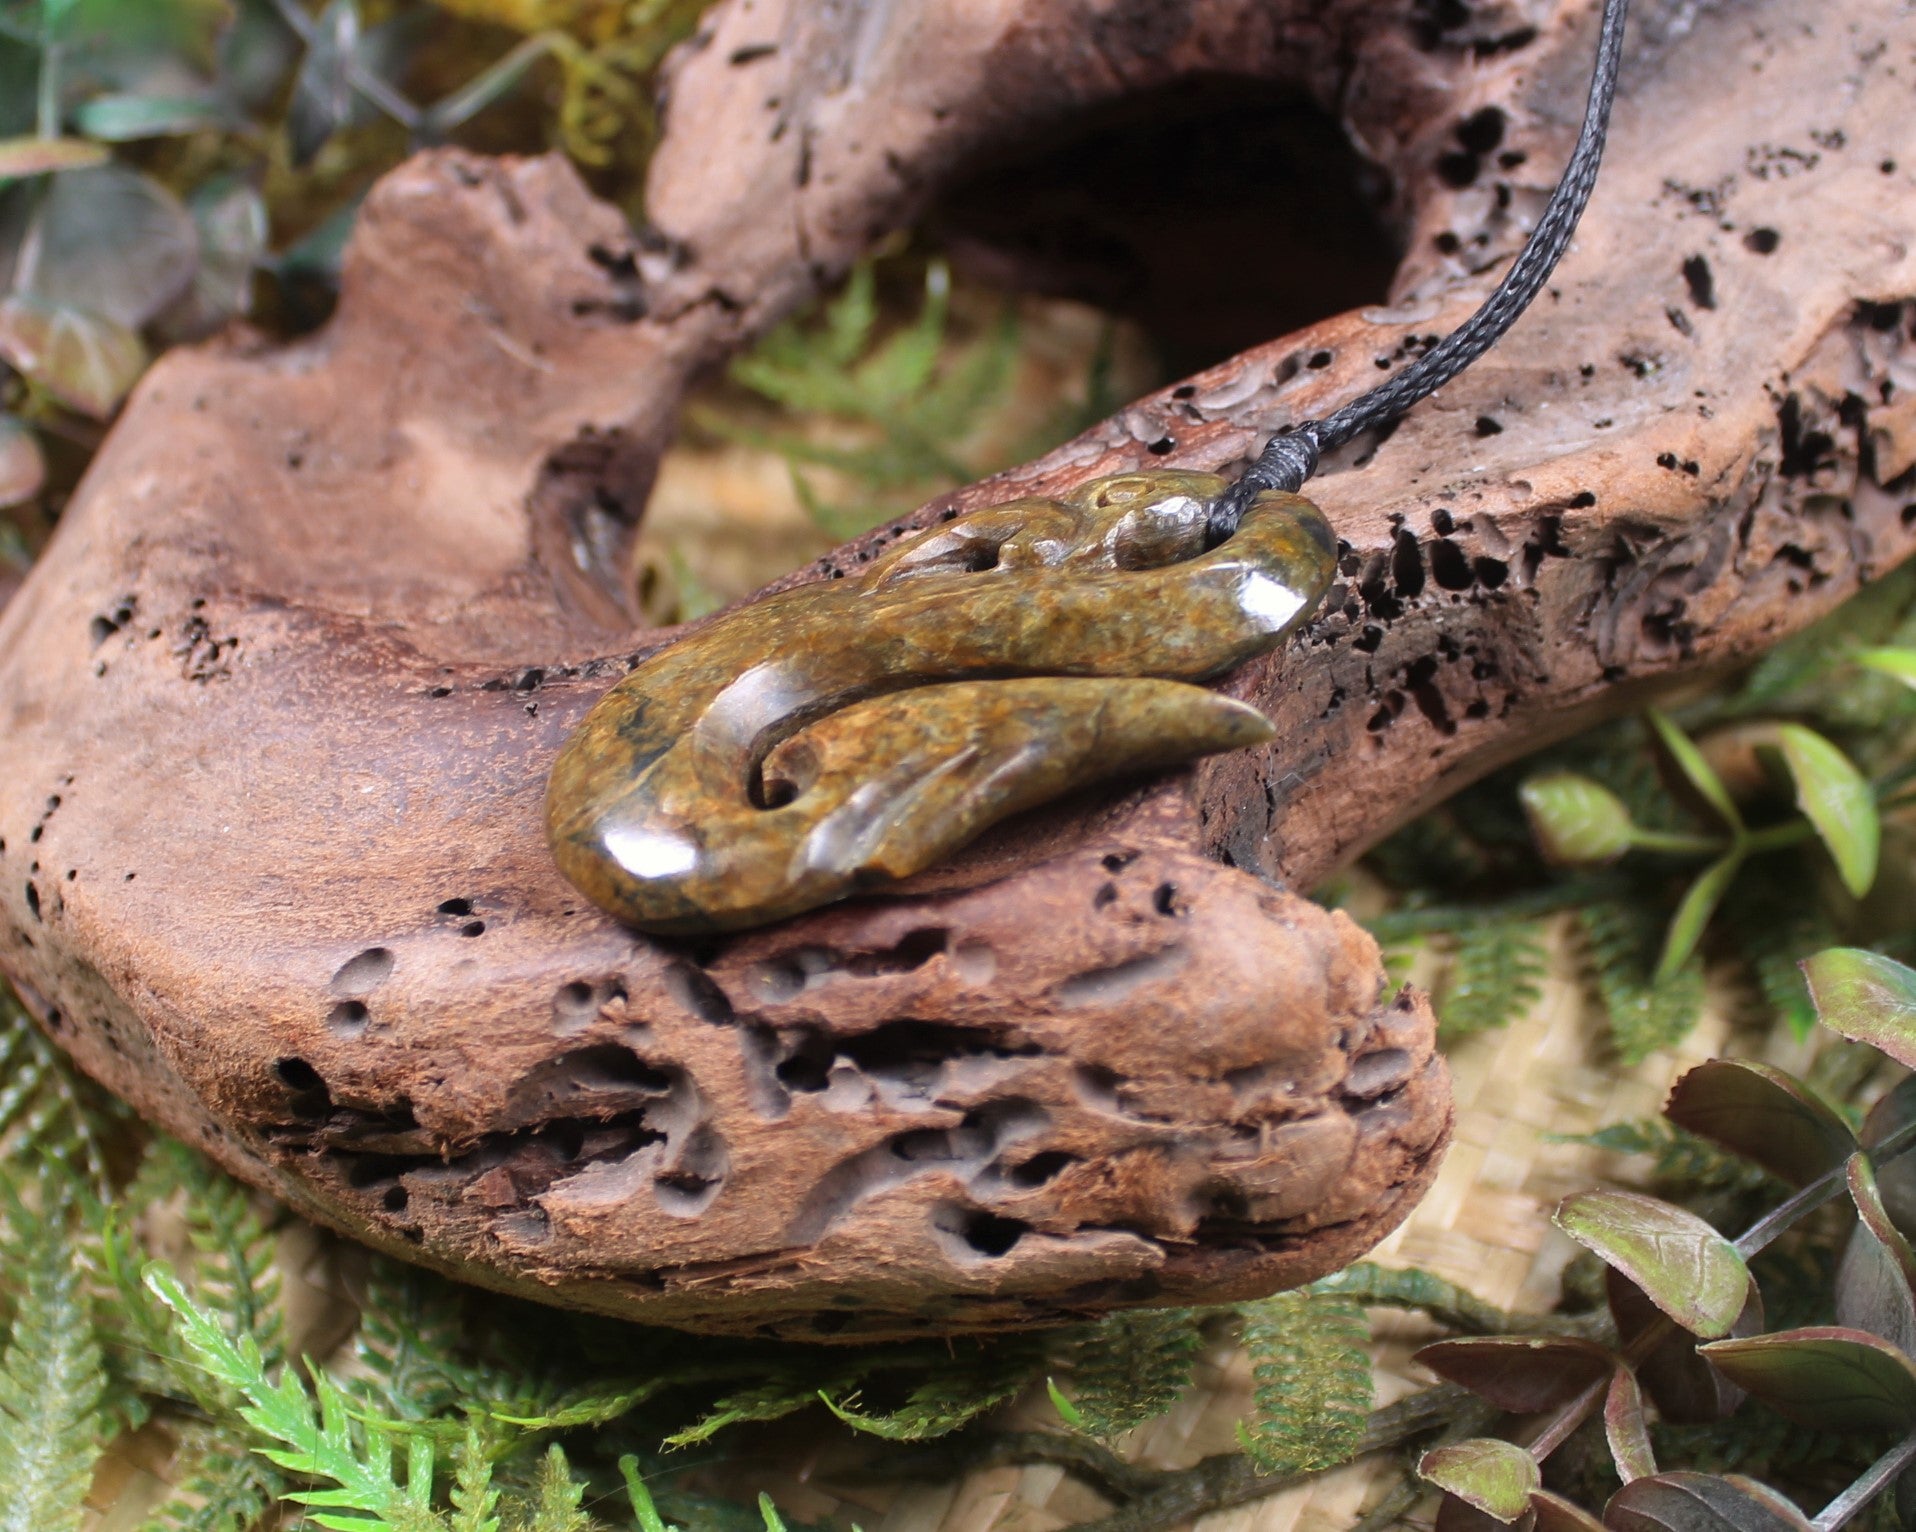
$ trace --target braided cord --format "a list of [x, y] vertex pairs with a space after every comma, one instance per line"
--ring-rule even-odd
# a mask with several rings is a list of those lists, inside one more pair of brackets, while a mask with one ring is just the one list
[[1598, 47], [1583, 123], [1575, 149], [1534, 230], [1499, 285], [1468, 320], [1392, 378], [1321, 420], [1307, 421], [1271, 439], [1253, 464], [1212, 510], [1212, 537], [1230, 536], [1252, 498], [1263, 489], [1298, 490], [1315, 471], [1321, 454], [1339, 447], [1364, 431], [1394, 419], [1464, 371], [1509, 329], [1542, 289], [1570, 243], [1596, 182], [1619, 73], [1628, 0], [1604, 0]]

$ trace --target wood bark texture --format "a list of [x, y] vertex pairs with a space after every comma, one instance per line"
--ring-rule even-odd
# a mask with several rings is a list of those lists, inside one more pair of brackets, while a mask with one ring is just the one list
[[591, 910], [555, 873], [541, 834], [543, 780], [562, 738], [612, 680], [673, 635], [635, 631], [625, 553], [686, 386], [967, 175], [1086, 120], [1223, 77], [1316, 100], [1387, 175], [1407, 251], [1386, 307], [1333, 316], [1149, 397], [1038, 462], [945, 498], [782, 582], [829, 579], [941, 515], [1142, 465], [1232, 470], [1278, 425], [1334, 408], [1463, 318], [1519, 242], [1569, 148], [1595, 33], [1592, 1], [1132, 0], [727, 0], [677, 62], [641, 236], [557, 163], [424, 154], [387, 178], [364, 208], [334, 321], [291, 346], [240, 336], [168, 355], [143, 383], [0, 627], [0, 967], [78, 1061], [151, 1118], [305, 1211], [389, 1252], [510, 1291], [690, 1328], [826, 1339], [975, 1330], [1270, 1291], [1336, 1269], [1387, 1233], [1429, 1184], [1449, 1128], [1449, 1096], [1425, 998], [1389, 993], [1371, 940], [1297, 893], [1469, 777], [1693, 673], [1737, 661], [1814, 618], [1916, 545], [1916, 400], [1915, 13], [1877, 0], [1641, 0], [1608, 168], [1575, 250], [1538, 306], [1489, 358], [1387, 437], [1347, 448], [1311, 488], [1342, 538], [1342, 579], [1301, 638], [1225, 683], [1277, 720], [1274, 743], [1030, 814], [895, 893], [703, 944], [640, 937]]

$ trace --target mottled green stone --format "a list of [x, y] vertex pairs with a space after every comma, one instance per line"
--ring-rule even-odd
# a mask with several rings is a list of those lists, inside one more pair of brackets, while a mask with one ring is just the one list
[[1096, 780], [1268, 740], [1271, 725], [1257, 710], [1192, 684], [1277, 645], [1312, 609], [1332, 579], [1334, 539], [1317, 508], [1292, 494], [1260, 494], [1231, 539], [1204, 552], [1206, 509], [1227, 485], [1214, 475], [1160, 470], [1095, 479], [1061, 501], [1024, 499], [982, 509], [899, 542], [854, 578], [795, 587], [729, 613], [644, 662], [602, 698], [563, 747], [548, 781], [547, 830], [560, 870], [594, 902], [630, 925], [665, 934], [733, 930], [784, 918], [932, 866], [998, 820]]

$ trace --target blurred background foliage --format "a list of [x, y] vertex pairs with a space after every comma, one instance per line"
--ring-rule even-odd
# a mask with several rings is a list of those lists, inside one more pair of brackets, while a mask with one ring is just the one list
[[[670, 49], [692, 32], [704, 0], [67, 0], [0, 0], [0, 516], [0, 555], [19, 577], [126, 395], [156, 354], [240, 320], [284, 336], [313, 327], [331, 310], [345, 240], [367, 187], [414, 148], [452, 141], [483, 152], [565, 152], [597, 191], [636, 217], [655, 135], [654, 75]], [[956, 281], [936, 254], [899, 239], [816, 316], [783, 325], [695, 401], [685, 441], [665, 467], [641, 558], [643, 609], [656, 622], [698, 615], [936, 492], [1021, 459], [1081, 428], [1156, 379], [1157, 368], [1135, 330], [1069, 303], [1022, 300]]]

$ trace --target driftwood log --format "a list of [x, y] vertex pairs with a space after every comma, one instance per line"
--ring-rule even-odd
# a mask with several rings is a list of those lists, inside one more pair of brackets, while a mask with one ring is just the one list
[[[625, 552], [688, 381], [815, 292], [890, 230], [930, 212], [962, 224], [994, 185], [1044, 185], [1031, 148], [1165, 120], [1164, 165], [1214, 94], [1316, 104], [1382, 176], [1405, 251], [1385, 307], [1329, 316], [1145, 399], [1040, 461], [926, 507], [899, 525], [1144, 464], [1230, 470], [1273, 428], [1354, 395], [1463, 316], [1522, 237], [1569, 145], [1594, 35], [1592, 0], [1015, 0], [727, 1], [678, 63], [640, 237], [559, 163], [425, 154], [387, 178], [364, 209], [334, 321], [292, 346], [240, 336], [169, 355], [143, 383], [0, 627], [0, 968], [86, 1070], [236, 1172], [375, 1246], [499, 1288], [687, 1327], [814, 1337], [976, 1329], [1276, 1289], [1336, 1268], [1387, 1232], [1430, 1181], [1450, 1118], [1427, 1002], [1387, 992], [1372, 942], [1297, 892], [1475, 773], [1798, 628], [1916, 547], [1916, 352], [1916, 117], [1908, 110], [1916, 21], [1873, 0], [1641, 0], [1609, 164], [1576, 249], [1539, 305], [1486, 361], [1381, 440], [1348, 449], [1312, 487], [1343, 540], [1342, 579], [1300, 640], [1227, 681], [1277, 720], [1276, 743], [1032, 814], [898, 892], [709, 944], [639, 938], [587, 908], [555, 874], [541, 836], [540, 791], [559, 741], [606, 685], [671, 634], [635, 632]], [[1150, 271], [1320, 273], [1309, 170], [1181, 226], [1238, 233], [1195, 252], [1176, 226], [1143, 230], [1130, 255]], [[1043, 265], [1004, 217], [960, 232], [1015, 271]], [[888, 527], [790, 579], [829, 579], [899, 535]]]

